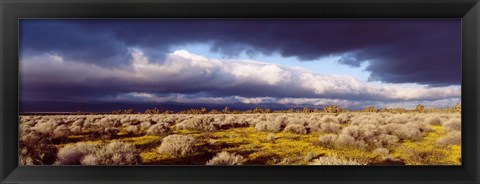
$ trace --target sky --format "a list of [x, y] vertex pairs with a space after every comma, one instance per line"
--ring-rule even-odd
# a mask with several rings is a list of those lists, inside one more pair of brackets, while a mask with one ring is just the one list
[[275, 104], [316, 107], [334, 104], [343, 108], [356, 109], [367, 106], [374, 106], [378, 108], [412, 108], [419, 103], [428, 107], [445, 108], [461, 101], [461, 19], [162, 19], [23, 19], [20, 22], [20, 102], [41, 102], [47, 106], [52, 102], [103, 102], [152, 103], [219, 104], [227, 106], [233, 104]]

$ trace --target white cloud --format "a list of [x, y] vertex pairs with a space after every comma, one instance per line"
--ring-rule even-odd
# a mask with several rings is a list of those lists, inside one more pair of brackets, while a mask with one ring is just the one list
[[247, 98], [238, 96], [220, 97], [203, 97], [194, 95], [178, 94], [171, 94], [164, 96], [158, 96], [153, 94], [136, 92], [131, 92], [133, 93], [128, 93], [119, 95], [110, 100], [115, 100], [128, 101], [134, 99], [145, 102], [166, 102], [189, 103], [195, 103], [218, 104], [231, 104], [240, 102], [250, 104], [258, 104], [267, 102], [274, 101], [274, 99], [269, 97], [265, 97]]
[[415, 105], [421, 104], [429, 108], [435, 107], [436, 108], [442, 108], [453, 107], [456, 103], [460, 103], [461, 99], [460, 97], [456, 98], [451, 98], [435, 100], [430, 101], [422, 100], [413, 101], [393, 102], [374, 102], [371, 104], [378, 108], [395, 108], [400, 107], [408, 109], [413, 109], [417, 106]]
[[59, 63], [63, 63], [63, 58], [61, 57], [57, 54], [47, 54], [46, 56], [50, 58], [51, 60], [51, 61]]
[[314, 98], [282, 98], [277, 101], [278, 103], [283, 104], [291, 104], [300, 105], [311, 104], [317, 106], [324, 106], [334, 104], [340, 107], [346, 108], [354, 106], [360, 106], [361, 104], [360, 102], [356, 101], [345, 100], [335, 99]]
[[436, 108], [444, 108], [451, 107], [460, 102], [460, 98], [451, 98], [438, 100], [428, 101], [421, 100], [417, 101], [384, 102], [374, 101], [343, 100], [339, 99], [313, 98], [283, 98], [261, 97], [249, 98], [237, 96], [217, 97], [199, 97], [195, 95], [177, 94], [171, 94], [164, 96], [157, 96], [153, 94], [133, 92], [117, 96], [114, 100], [119, 100], [126, 101], [134, 99], [145, 102], [158, 102], [156, 103], [167, 102], [185, 103], [194, 104], [220, 104], [231, 105], [237, 103], [241, 103], [257, 105], [264, 103], [273, 103], [282, 104], [287, 106], [294, 105], [301, 107], [305, 106], [316, 107], [317, 108], [334, 104], [342, 108], [349, 108], [360, 109], [366, 106], [374, 106], [378, 108], [396, 108], [401, 107], [407, 109], [414, 109], [419, 103], [429, 108], [435, 107]]

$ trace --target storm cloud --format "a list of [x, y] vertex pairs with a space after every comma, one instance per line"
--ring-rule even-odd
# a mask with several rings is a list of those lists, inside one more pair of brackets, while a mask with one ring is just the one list
[[461, 81], [461, 22], [456, 19], [433, 20], [429, 19], [337, 19], [269, 20], [236, 19], [232, 20], [212, 19], [140, 19], [66, 20], [31, 20], [25, 19], [20, 21], [20, 36], [21, 58], [44, 53], [59, 54], [67, 60], [73, 60], [109, 68], [125, 67], [130, 61], [129, 48], [141, 48], [143, 53], [151, 58], [150, 62], [159, 63], [164, 61], [168, 53], [172, 52], [174, 47], [195, 43], [209, 44], [211, 51], [220, 53], [231, 59], [243, 53], [251, 55], [260, 54], [268, 55], [277, 53], [285, 57], [294, 57], [305, 62], [312, 62], [317, 59], [332, 56], [342, 56], [337, 62], [357, 68], [363, 63], [368, 63], [366, 70], [370, 72], [370, 80], [391, 83], [414, 83], [438, 86], [459, 85]]
[[434, 101], [452, 98], [457, 98], [461, 95], [460, 88], [455, 86], [441, 87], [430, 87], [423, 85], [404, 86], [399, 84], [375, 84], [364, 82], [347, 75], [334, 75], [318, 74], [303, 68], [282, 66], [281, 65], [250, 60], [238, 60], [211, 58], [193, 54], [185, 50], [178, 50], [168, 54], [163, 63], [154, 63], [138, 48], [129, 49], [131, 57], [130, 65], [122, 68], [110, 68], [102, 67], [91, 64], [64, 60], [61, 56], [48, 54], [41, 56], [28, 57], [21, 61], [21, 88], [25, 93], [21, 95], [26, 100], [30, 99], [45, 100], [51, 99], [64, 100], [129, 100], [160, 102], [170, 101], [186, 102], [233, 103], [237, 102], [248, 103], [263, 103], [268, 102], [297, 104], [301, 102], [312, 104], [323, 104], [327, 102], [339, 102], [349, 104], [344, 101], [380, 101], [385, 102], [420, 101]]
[[[333, 104], [346, 108], [361, 108], [368, 105], [379, 107], [413, 107], [419, 103], [434, 107], [448, 107], [460, 102], [461, 96], [461, 36], [460, 21], [455, 19], [254, 19], [61, 19], [21, 19], [20, 24], [20, 102], [50, 101], [67, 102], [123, 102], [158, 103], [171, 102], [191, 104], [275, 104], [293, 107], [315, 107]], [[309, 68], [305, 63], [320, 64], [331, 61], [347, 71], [342, 75], [321, 73], [318, 68]], [[187, 49], [194, 44], [205, 46], [207, 51], [193, 52]], [[361, 78], [347, 72], [363, 70]], [[254, 56], [271, 60], [256, 60]], [[270, 61], [278, 58], [283, 61]]]

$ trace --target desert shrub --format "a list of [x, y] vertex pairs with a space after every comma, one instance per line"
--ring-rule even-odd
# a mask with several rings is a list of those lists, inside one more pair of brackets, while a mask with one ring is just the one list
[[216, 119], [215, 123], [219, 128], [220, 129], [226, 129], [231, 128], [248, 126], [249, 125], [248, 121], [241, 117], [229, 115], [222, 120], [223, 119], [218, 118], [218, 120]]
[[130, 134], [134, 134], [138, 133], [139, 129], [138, 126], [134, 125], [130, 125], [126, 127], [125, 130], [126, 132]]
[[354, 145], [356, 140], [355, 139], [355, 138], [349, 135], [345, 134], [341, 134], [339, 135], [338, 135], [335, 141], [335, 144], [338, 144], [342, 146], [343, 147], [349, 147], [349, 145]]
[[173, 116], [170, 116], [163, 118], [162, 122], [165, 123], [167, 123], [169, 125], [173, 125], [177, 122], [178, 118]]
[[351, 120], [351, 125], [355, 125], [359, 126], [357, 125], [368, 124], [372, 122], [367, 118], [363, 116], [358, 115], [360, 116], [358, 116], [352, 117]]
[[407, 114], [404, 114], [400, 115], [394, 115], [387, 118], [386, 121], [387, 123], [400, 124], [404, 124], [408, 122], [408, 116]]
[[123, 142], [114, 141], [101, 147], [101, 149], [87, 155], [81, 160], [81, 165], [137, 165], [142, 163], [141, 158], [139, 155], [139, 153], [134, 146]]
[[121, 119], [119, 120], [122, 125], [124, 126], [131, 125], [131, 123], [130, 116], [124, 116], [123, 118], [119, 118]]
[[79, 134], [82, 133], [82, 127], [80, 126], [70, 126], [69, 128], [71, 133], [75, 134]]
[[150, 127], [147, 131], [147, 135], [152, 135], [163, 136], [170, 135], [172, 133], [170, 127], [169, 129], [169, 124], [165, 123], [159, 123]]
[[70, 144], [65, 146], [59, 150], [57, 163], [55, 164], [62, 165], [136, 165], [141, 163], [141, 159], [138, 152], [134, 146], [129, 144], [116, 141], [103, 145], [96, 143], [88, 143], [82, 142], [74, 144]]
[[379, 112], [379, 110], [373, 106], [366, 106], [368, 107], [364, 107], [363, 112]]
[[99, 120], [96, 123], [100, 125], [100, 126], [107, 127], [107, 126], [110, 127], [120, 127], [122, 125], [120, 121], [121, 120], [110, 118], [103, 118]]
[[326, 134], [328, 135], [323, 135], [319, 137], [319, 143], [321, 146], [328, 147], [333, 147], [338, 136], [339, 135], [330, 134]]
[[339, 121], [335, 116], [329, 115], [325, 115], [327, 116], [323, 116], [321, 119], [321, 122], [324, 124], [328, 123], [332, 123], [336, 124], [340, 122]]
[[351, 124], [354, 125], [361, 125], [370, 124], [379, 125], [383, 125], [387, 123], [385, 119], [385, 118], [382, 117], [381, 114], [375, 114], [363, 115], [359, 114], [361, 115], [357, 115], [351, 118]]
[[258, 116], [250, 116], [250, 118], [259, 119], [259, 120], [266, 121], [268, 119], [266, 115], [262, 115]]
[[264, 122], [257, 123], [255, 126], [255, 130], [258, 132], [280, 132], [282, 128], [282, 125], [280, 121], [262, 121]]
[[89, 154], [89, 155], [84, 156], [82, 160], [81, 158], [81, 162], [80, 160], [81, 165], [101, 165], [99, 164], [100, 160], [97, 156], [93, 154]]
[[331, 106], [327, 106], [322, 109], [324, 112], [331, 113], [337, 113], [342, 112], [345, 110], [341, 108], [340, 108], [335, 105], [329, 105]]
[[185, 120], [175, 125], [175, 127], [180, 129], [195, 130], [214, 131], [218, 130], [219, 129], [215, 123], [213, 123], [215, 119], [209, 116], [202, 116], [200, 117], [196, 117], [188, 119]]
[[303, 159], [305, 162], [309, 162], [310, 161], [318, 156], [316, 153], [312, 152], [308, 152], [304, 157]]
[[149, 129], [152, 125], [153, 124], [149, 121], [145, 121], [140, 124], [141, 129], [145, 130]]
[[445, 153], [436, 149], [412, 149], [405, 153], [402, 157], [411, 164], [416, 165], [439, 165], [438, 160], [447, 157]]
[[19, 116], [21, 117], [17, 117], [19, 118], [19, 122], [22, 123], [23, 123], [30, 119], [30, 116]]
[[307, 132], [306, 127], [301, 124], [290, 124], [286, 126], [284, 130], [285, 132], [289, 132], [299, 134], [306, 134]]
[[386, 134], [382, 134], [378, 136], [378, 143], [374, 146], [379, 147], [388, 147], [396, 144], [399, 140], [398, 136]]
[[287, 125], [293, 124], [302, 125], [302, 126], [305, 125], [305, 121], [306, 123], [305, 119], [303, 119], [299, 117], [300, 118], [296, 118], [292, 119], [294, 118], [289, 118], [288, 121]]
[[389, 134], [393, 134], [393, 132], [397, 129], [398, 125], [396, 124], [387, 124], [382, 127], [385, 129], [385, 133]]
[[383, 125], [387, 124], [386, 117], [385, 119], [382, 115], [378, 114], [376, 115], [374, 115], [370, 116], [370, 124], [379, 125]]
[[219, 153], [218, 154], [206, 163], [206, 165], [242, 165], [245, 161], [245, 159], [240, 155], [224, 151]]
[[83, 126], [84, 122], [85, 122], [85, 118], [81, 118], [76, 120], [71, 124], [74, 126], [81, 126], [79, 127]]
[[366, 146], [365, 142], [361, 141], [356, 141], [352, 136], [344, 134], [337, 135], [333, 134], [326, 134], [328, 135], [323, 135], [319, 137], [319, 141], [318, 143], [322, 146], [329, 148], [342, 149], [348, 148], [353, 149], [360, 149], [362, 150], [366, 148]]
[[310, 120], [306, 126], [310, 133], [311, 132], [320, 132], [321, 128], [321, 122], [318, 120]]
[[341, 134], [348, 135], [355, 139], [356, 140], [360, 140], [367, 136], [366, 135], [364, 127], [360, 126], [353, 125], [355, 126], [348, 126], [342, 129]]
[[217, 143], [217, 140], [215, 139], [208, 139], [207, 142], [208, 144], [213, 145]]
[[311, 114], [309, 118], [307, 119], [307, 123], [319, 121], [321, 117], [321, 116], [318, 115], [320, 114]]
[[247, 118], [246, 122], [251, 126], [253, 126], [253, 127], [258, 123], [262, 121], [266, 121], [266, 118], [262, 119], [258, 118], [259, 119], [253, 118]]
[[385, 156], [389, 154], [389, 150], [385, 148], [377, 148], [372, 151], [372, 152], [376, 154], [382, 155], [386, 155]]
[[56, 164], [61, 165], [80, 165], [85, 156], [92, 154], [93, 154], [99, 150], [101, 146], [99, 144], [95, 143], [80, 142], [80, 143], [73, 144], [69, 144], [61, 148], [58, 153], [58, 159], [56, 163]]
[[320, 125], [320, 129], [318, 130], [317, 131], [321, 133], [338, 133], [340, 130], [340, 126], [338, 124], [330, 123], [323, 123], [321, 124]]
[[379, 165], [405, 165], [405, 162], [398, 158], [396, 158], [391, 155], [385, 155], [380, 163], [381, 164], [376, 164]]
[[33, 127], [38, 123], [32, 120], [31, 121], [21, 122], [20, 123], [19, 128], [22, 129], [29, 129]]
[[461, 129], [461, 120], [458, 118], [453, 118], [446, 122], [442, 125], [445, 130], [445, 131], [449, 132], [450, 131], [460, 131]]
[[421, 131], [419, 127], [413, 124], [402, 124], [395, 126], [395, 127], [392, 132], [392, 135], [394, 135], [398, 137], [399, 139], [410, 140], [418, 140], [422, 138], [423, 138], [424, 134]]
[[176, 156], [184, 156], [194, 152], [196, 148], [195, 147], [196, 140], [195, 137], [188, 135], [170, 135], [162, 139], [162, 143], [161, 144], [157, 149], [159, 153], [175, 155]]
[[350, 120], [350, 117], [345, 113], [341, 114], [340, 113], [337, 117], [339, 123], [343, 124], [347, 124]]
[[24, 131], [20, 133], [19, 143], [20, 153], [20, 164], [25, 165], [50, 165], [54, 163], [56, 159], [56, 156], [58, 151], [56, 147], [53, 143], [50, 137], [44, 134], [34, 131]]
[[[420, 131], [424, 133], [427, 132], [432, 132], [436, 131], [431, 127], [433, 126], [424, 121], [419, 121], [417, 122], [411, 122], [414, 124], [418, 127]], [[407, 124], [409, 124], [408, 122]]]
[[71, 133], [70, 129], [64, 124], [59, 126], [58, 126], [53, 130], [52, 134], [52, 138], [57, 139], [66, 139]]
[[308, 125], [310, 131], [322, 133], [337, 133], [340, 131], [340, 127], [338, 124], [332, 123], [326, 123], [320, 122], [316, 121], [318, 122], [310, 122]]
[[365, 143], [362, 141], [357, 141], [351, 136], [343, 134], [340, 134], [336, 139], [334, 143], [334, 147], [338, 149], [341, 148], [350, 148], [361, 149], [365, 149], [366, 147]]
[[[86, 132], [90, 133], [89, 134], [93, 139], [110, 140], [115, 136], [116, 136], [119, 131], [120, 130], [116, 127], [121, 125], [120, 121], [106, 118], [103, 118], [98, 120], [94, 119], [91, 121], [95, 121], [88, 126], [84, 126], [82, 131]], [[86, 123], [88, 119], [84, 122]]]
[[352, 159], [344, 159], [340, 158], [335, 155], [331, 156], [327, 156], [318, 158], [314, 160], [309, 164], [312, 165], [365, 165], [357, 161]]
[[275, 142], [276, 138], [276, 136], [274, 134], [270, 133], [267, 135], [267, 141], [271, 142]]
[[387, 130], [382, 126], [371, 124], [364, 124], [359, 126], [357, 125], [351, 125], [343, 128], [337, 136], [333, 136], [329, 135], [320, 138], [320, 144], [329, 144], [334, 147], [338, 148], [342, 148], [373, 149], [377, 147], [386, 147], [395, 144], [399, 139], [395, 136], [386, 134]]
[[108, 127], [106, 128], [98, 128], [91, 131], [90, 135], [96, 139], [107, 140], [111, 140], [119, 131], [119, 130], [115, 128]]
[[274, 122], [277, 122], [275, 123], [282, 125], [280, 126], [285, 126], [288, 122], [288, 117], [284, 115], [283, 116], [279, 116], [275, 118]]
[[433, 117], [428, 117], [426, 120], [427, 123], [431, 125], [441, 125], [441, 119], [437, 116]]
[[58, 124], [58, 123], [53, 120], [50, 120], [46, 122], [40, 122], [35, 125], [32, 129], [40, 133], [49, 135], [53, 133], [52, 132]]
[[461, 145], [461, 132], [457, 131], [452, 131], [447, 134], [447, 136], [440, 138], [436, 141], [436, 145], [440, 147], [445, 147], [451, 145]]
[[425, 111], [425, 106], [421, 105], [422, 104], [417, 104], [414, 110], [414, 111], [419, 112], [420, 112], [420, 113]]

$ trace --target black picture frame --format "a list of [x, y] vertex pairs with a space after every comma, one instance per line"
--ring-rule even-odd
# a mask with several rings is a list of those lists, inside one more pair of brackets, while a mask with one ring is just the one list
[[[480, 4], [478, 0], [301, 0], [297, 1], [263, 0], [176, 0], [61, 0], [0, 0], [0, 43], [0, 72], [0, 183], [7, 183], [464, 183], [479, 183], [479, 147], [479, 110], [480, 34]], [[462, 19], [462, 166], [306, 166], [242, 166], [238, 167], [206, 166], [87, 166], [83, 167], [71, 166], [18, 166], [18, 41], [18, 22], [19, 18], [458, 18]]]

